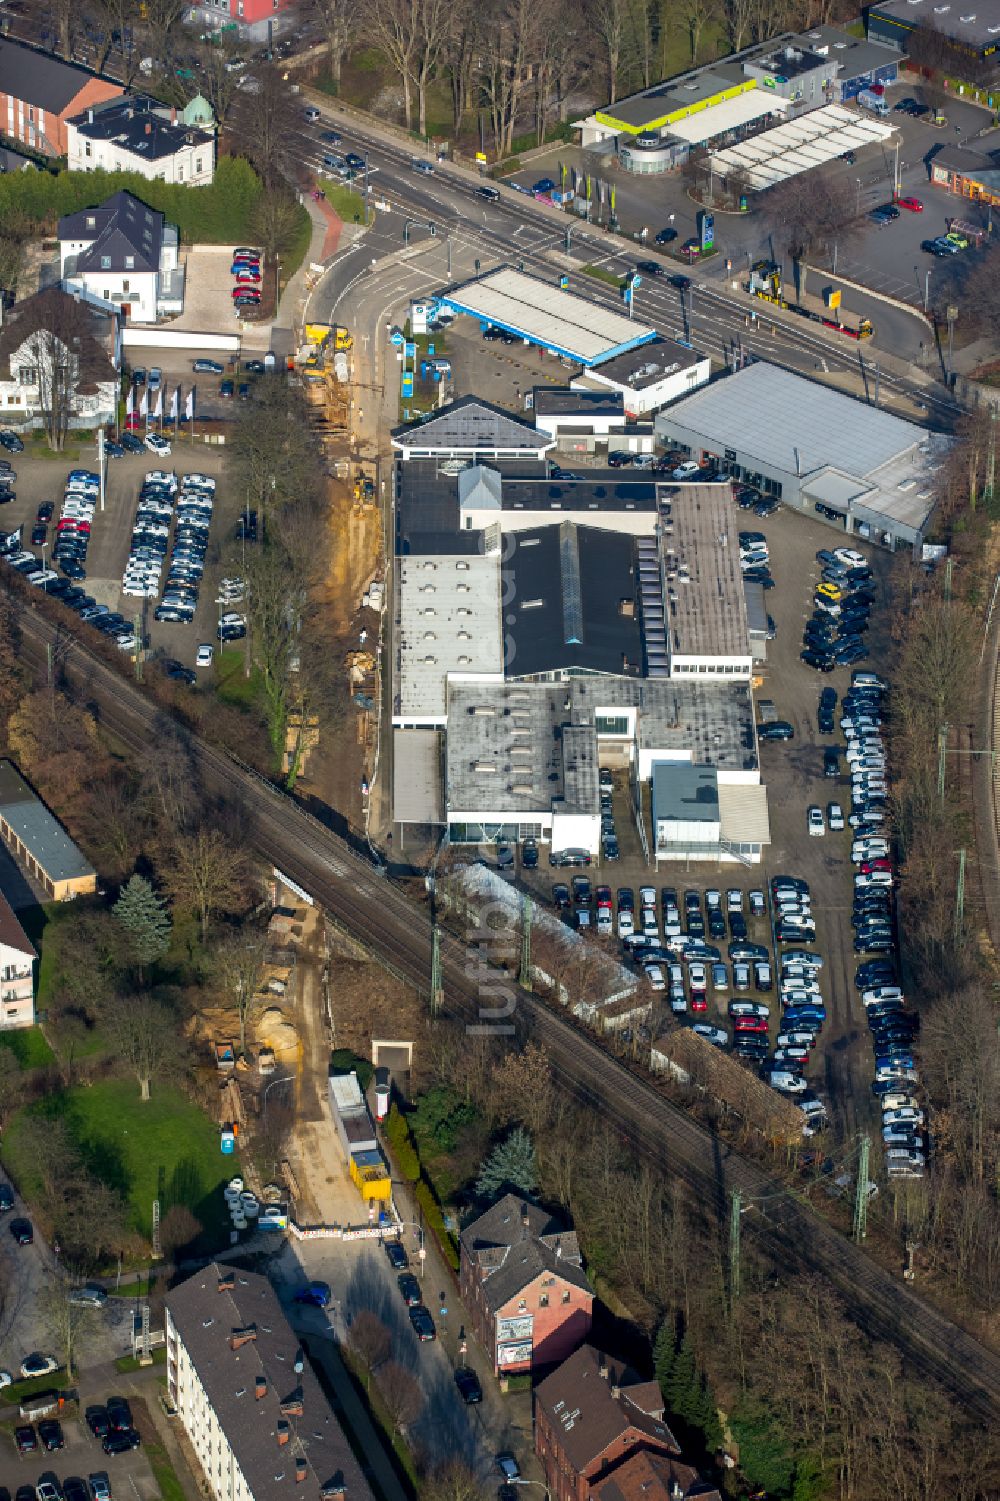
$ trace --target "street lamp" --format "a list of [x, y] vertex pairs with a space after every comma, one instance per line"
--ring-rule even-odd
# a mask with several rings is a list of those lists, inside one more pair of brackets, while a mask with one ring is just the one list
[[265, 1088], [262, 1094], [262, 1113], [266, 1119], [266, 1104], [267, 1096], [271, 1089], [279, 1085], [286, 1084], [294, 1081], [294, 1074], [289, 1073], [271, 1081]]
[[546, 1495], [547, 1501], [550, 1501], [550, 1492], [548, 1487], [543, 1481], [534, 1480], [521, 1476], [507, 1478], [507, 1483], [518, 1485], [534, 1485], [538, 1486], [544, 1490]]
[[932, 269], [928, 268], [925, 274], [925, 283], [923, 303], [923, 309], [926, 314], [928, 309], [929, 297], [929, 282]]
[[859, 176], [856, 180], [857, 193], [856, 198], [856, 216], [860, 216], [860, 201], [862, 181]]

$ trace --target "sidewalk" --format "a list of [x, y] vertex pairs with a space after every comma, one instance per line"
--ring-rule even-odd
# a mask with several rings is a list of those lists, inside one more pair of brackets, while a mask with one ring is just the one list
[[[330, 216], [341, 224], [325, 201], [320, 206], [307, 192], [303, 197], [303, 202], [313, 224], [309, 246], [301, 264], [285, 285], [272, 324], [249, 325], [244, 341], [246, 347], [266, 348], [281, 356], [294, 352], [296, 336], [308, 294], [307, 280], [310, 265], [322, 261], [326, 253], [325, 247], [331, 232]], [[334, 246], [339, 240], [339, 231]]]

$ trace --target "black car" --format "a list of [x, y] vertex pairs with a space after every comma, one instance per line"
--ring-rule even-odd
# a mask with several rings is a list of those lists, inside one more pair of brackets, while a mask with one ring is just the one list
[[24, 451], [24, 443], [18, 435], [10, 430], [0, 430], [0, 444], [5, 449], [10, 452], [18, 453]]
[[420, 1285], [412, 1273], [406, 1272], [400, 1274], [397, 1278], [397, 1284], [400, 1294], [408, 1307], [417, 1307], [422, 1301], [422, 1294]]
[[426, 1308], [422, 1304], [410, 1307], [408, 1311], [411, 1325], [418, 1339], [422, 1342], [436, 1340], [436, 1329], [432, 1317]]
[[125, 457], [126, 449], [119, 441], [113, 440], [106, 440], [104, 444], [104, 452], [107, 457], [112, 458]]
[[166, 670], [166, 676], [173, 681], [178, 681], [192, 686], [197, 683], [197, 674], [194, 669], [186, 667], [181, 664], [176, 664]]
[[25, 1218], [19, 1217], [12, 1220], [8, 1228], [11, 1236], [19, 1246], [31, 1245], [33, 1241], [33, 1229], [31, 1223]]
[[222, 624], [217, 629], [217, 637], [220, 642], [234, 641], [245, 638], [247, 633], [246, 626], [238, 624]]
[[113, 1430], [124, 1432], [131, 1430], [133, 1425], [131, 1410], [127, 1398], [112, 1396], [106, 1401], [106, 1409], [110, 1426]]
[[19, 1455], [23, 1455], [36, 1452], [38, 1448], [38, 1440], [33, 1425], [20, 1425], [15, 1428], [15, 1444]]
[[121, 434], [119, 441], [121, 446], [127, 453], [136, 454], [144, 453], [145, 449], [143, 441], [133, 433], [126, 431]]
[[800, 660], [814, 670], [826, 673], [834, 670], [835, 664], [830, 655], [807, 647], [800, 654]]
[[142, 1446], [139, 1434], [133, 1429], [121, 1431], [114, 1430], [104, 1438], [102, 1445], [104, 1453], [108, 1455], [117, 1455], [129, 1452]]
[[794, 738], [794, 729], [792, 725], [785, 721], [777, 720], [757, 726], [758, 739], [762, 741], [785, 741]]
[[474, 1405], [482, 1402], [483, 1393], [479, 1379], [475, 1371], [468, 1367], [460, 1366], [454, 1371], [454, 1379], [460, 1395], [465, 1405]]
[[60, 1423], [53, 1419], [47, 1419], [40, 1422], [38, 1426], [38, 1433], [44, 1449], [49, 1452], [62, 1449], [64, 1445], [64, 1436]]
[[264, 374], [266, 368], [262, 360], [251, 359], [244, 362], [243, 367], [245, 372], [252, 374]]
[[655, 238], [655, 243], [661, 245], [671, 243], [677, 239], [678, 233], [675, 229], [668, 227], [658, 232]]
[[840, 756], [839, 747], [824, 747], [823, 756], [823, 773], [826, 778], [834, 779], [840, 776]]
[[681, 291], [688, 289], [691, 285], [691, 279], [681, 274], [671, 275], [669, 281], [670, 285]]
[[387, 1240], [384, 1244], [387, 1257], [392, 1268], [398, 1272], [409, 1270], [409, 1262], [404, 1246], [397, 1240]]
[[537, 868], [538, 862], [538, 850], [536, 841], [530, 837], [523, 840], [521, 853], [522, 867], [528, 870]]
[[220, 382], [219, 391], [219, 396], [226, 398], [233, 398], [235, 394], [235, 384], [233, 380], [226, 379]]
[[0, 1213], [5, 1213], [11, 1211], [14, 1206], [14, 1196], [13, 1191], [10, 1185], [4, 1183], [0, 1183]]
[[652, 277], [657, 277], [665, 275], [665, 268], [660, 262], [647, 261], [637, 262], [636, 270], [640, 273]]
[[81, 1477], [71, 1476], [66, 1478], [62, 1487], [63, 1501], [91, 1501], [90, 1493], [86, 1483]]
[[38, 523], [32, 528], [31, 535], [31, 545], [43, 545], [47, 540], [47, 525], [43, 523]]

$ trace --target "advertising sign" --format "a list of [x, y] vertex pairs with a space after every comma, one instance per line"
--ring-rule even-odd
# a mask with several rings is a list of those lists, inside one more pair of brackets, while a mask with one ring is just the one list
[[533, 1325], [533, 1315], [527, 1315], [513, 1318], [501, 1319], [497, 1321], [497, 1344], [509, 1341], [531, 1340]]
[[530, 1340], [522, 1343], [506, 1345], [497, 1347], [497, 1364], [500, 1369], [507, 1366], [529, 1363], [532, 1355], [532, 1344]]
[[707, 211], [700, 211], [698, 216], [700, 247], [703, 253], [714, 246], [714, 214]]

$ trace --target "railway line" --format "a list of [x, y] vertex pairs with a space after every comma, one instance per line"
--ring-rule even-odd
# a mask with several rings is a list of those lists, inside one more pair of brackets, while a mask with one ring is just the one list
[[[837, 1232], [777, 1180], [741, 1156], [606, 1051], [570, 1019], [496, 972], [497, 985], [511, 995], [515, 1032], [545, 1045], [557, 1083], [581, 1105], [601, 1111], [640, 1155], [686, 1182], [718, 1216], [721, 1229], [727, 1223], [729, 1194], [736, 1188], [753, 1207], [751, 1218], [770, 1255], [779, 1264], [811, 1270], [827, 1278], [865, 1331], [891, 1343], [911, 1366], [945, 1386], [965, 1412], [985, 1426], [995, 1423], [1000, 1405], [1000, 1359]], [[400, 978], [425, 993], [430, 970], [431, 930], [427, 912], [395, 885], [387, 875], [259, 775], [190, 733], [184, 738], [192, 775], [209, 796], [239, 803], [255, 851], [311, 893], [331, 917]], [[17, 597], [21, 603], [22, 661], [42, 678], [51, 652], [67, 685], [90, 705], [109, 733], [138, 755], [152, 755], [165, 714], [118, 672]], [[447, 1013], [475, 1027], [484, 1024], [480, 961], [453, 935], [443, 934], [441, 955]], [[489, 1010], [496, 1006], [492, 990], [485, 997]]]

